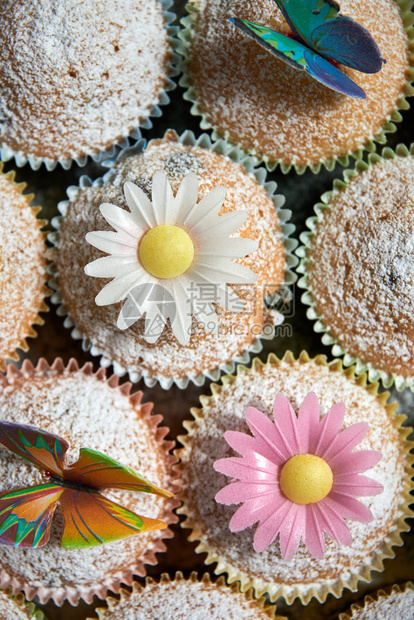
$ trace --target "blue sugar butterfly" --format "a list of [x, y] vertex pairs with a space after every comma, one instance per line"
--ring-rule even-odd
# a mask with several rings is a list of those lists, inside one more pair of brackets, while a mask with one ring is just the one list
[[339, 14], [339, 5], [333, 0], [275, 0], [291, 29], [294, 38], [279, 33], [267, 27], [245, 20], [231, 17], [230, 21], [244, 33], [255, 40], [268, 51], [297, 69], [303, 70], [328, 87], [351, 97], [365, 99], [366, 95], [363, 89], [349, 78], [332, 63], [339, 63], [365, 73], [377, 73], [386, 61], [382, 58], [379, 48], [367, 29], [351, 18]]

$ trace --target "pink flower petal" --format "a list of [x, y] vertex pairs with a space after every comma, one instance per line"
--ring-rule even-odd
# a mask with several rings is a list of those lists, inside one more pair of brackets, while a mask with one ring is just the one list
[[323, 501], [329, 504], [335, 512], [345, 518], [355, 520], [363, 523], [367, 523], [371, 521], [373, 517], [371, 511], [363, 504], [360, 501], [332, 490], [331, 492]]
[[286, 447], [285, 453], [288, 458], [300, 453], [300, 447], [301, 443], [300, 436], [298, 429], [298, 419], [288, 399], [282, 393], [278, 393], [275, 398], [273, 410], [274, 422], [275, 427], [283, 439], [282, 440]]
[[378, 463], [381, 458], [381, 452], [373, 450], [360, 450], [352, 453], [344, 452], [339, 455], [334, 455], [330, 457], [330, 466], [335, 476], [340, 476], [344, 471], [346, 474], [355, 473], [359, 473], [371, 469]]
[[278, 430], [269, 418], [265, 414], [252, 407], [248, 407], [245, 412], [245, 417], [250, 429], [255, 436], [260, 446], [264, 445], [270, 448], [273, 452], [273, 459], [278, 465], [289, 459], [292, 455], [290, 452], [283, 435]]
[[323, 500], [317, 504], [317, 508], [322, 529], [328, 533], [331, 537], [333, 539], [347, 546], [351, 544], [353, 539], [350, 530], [345, 522], [330, 503]]
[[310, 504], [306, 506], [306, 526], [304, 538], [304, 541], [309, 551], [316, 559], [320, 559], [323, 557], [325, 549], [325, 539], [321, 525], [319, 512], [317, 508], [317, 504]]
[[247, 482], [255, 482], [268, 481], [273, 482], [277, 481], [278, 467], [263, 456], [255, 453], [252, 453], [242, 458], [231, 457], [218, 460], [213, 465], [215, 470], [228, 476]]
[[291, 503], [289, 500], [285, 500], [285, 502], [278, 506], [269, 517], [261, 521], [255, 532], [253, 546], [255, 551], [259, 552], [263, 551], [274, 541], [278, 534], [281, 526], [290, 509]]
[[345, 413], [345, 406], [342, 402], [333, 406], [320, 422], [319, 427], [319, 436], [314, 451], [314, 455], [324, 458], [325, 451], [329, 448], [332, 442], [338, 434], [342, 426]]
[[319, 418], [319, 405], [316, 393], [312, 392], [307, 394], [299, 409], [298, 416], [298, 425], [300, 444], [300, 453], [304, 454], [309, 453], [313, 453], [319, 436], [318, 428]]
[[248, 500], [240, 506], [234, 514], [229, 524], [230, 530], [233, 532], [241, 531], [249, 527], [252, 527], [257, 521], [266, 519], [275, 512], [275, 508], [280, 502], [280, 496], [278, 499], [273, 492], [260, 497]]
[[233, 482], [220, 490], [216, 495], [215, 499], [218, 503], [222, 503], [227, 505], [240, 503], [256, 497], [259, 497], [268, 493], [273, 493], [278, 489], [278, 485], [275, 483], [260, 484], [256, 483], [240, 482]]
[[[252, 436], [242, 432], [236, 431], [226, 431], [224, 434], [224, 438], [230, 447], [241, 455], [243, 456], [251, 451], [256, 451], [257, 446], [258, 446], [256, 438]], [[266, 456], [273, 455], [273, 451], [267, 445], [268, 454], [263, 454]]]
[[306, 506], [292, 503], [289, 513], [286, 516], [280, 528], [280, 547], [282, 556], [286, 561], [290, 561], [296, 552], [301, 538], [305, 536], [306, 522]]
[[335, 478], [333, 488], [334, 491], [352, 497], [377, 495], [383, 492], [383, 485], [372, 479], [366, 476], [358, 474], [346, 474]]
[[329, 447], [324, 451], [323, 458], [329, 462], [330, 457], [334, 459], [351, 452], [355, 446], [359, 444], [365, 436], [368, 430], [368, 425], [364, 422], [353, 424], [352, 425], [344, 429], [331, 443]]

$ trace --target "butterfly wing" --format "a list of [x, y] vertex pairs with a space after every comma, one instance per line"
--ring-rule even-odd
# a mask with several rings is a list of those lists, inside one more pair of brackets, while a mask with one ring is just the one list
[[65, 470], [63, 475], [66, 480], [96, 489], [115, 488], [156, 494], [165, 497], [171, 497], [173, 494], [158, 487], [143, 477], [132, 469], [122, 464], [118, 461], [106, 455], [91, 449], [81, 448], [79, 460], [73, 465]]
[[25, 488], [17, 489], [0, 494], [0, 543], [21, 547], [40, 547], [48, 542], [50, 535], [50, 528], [52, 517], [64, 488], [54, 484], [47, 484]]
[[322, 83], [326, 86], [332, 89], [354, 98], [366, 99], [365, 91], [328, 61], [318, 54], [307, 48], [304, 52], [304, 56], [306, 63], [306, 71], [314, 78]]
[[233, 18], [230, 20], [244, 33], [251, 37], [266, 49], [279, 58], [294, 67], [307, 72], [314, 78], [330, 88], [352, 97], [362, 99], [366, 98], [365, 92], [354, 82], [328, 61], [312, 50], [298, 41], [285, 36], [267, 27], [244, 20]]
[[62, 477], [64, 465], [65, 454], [69, 446], [65, 440], [55, 435], [30, 426], [16, 424], [2, 421], [0, 424], [0, 443], [17, 455], [29, 461], [38, 468], [48, 471], [57, 476]]
[[61, 543], [64, 548], [85, 548], [126, 538], [141, 532], [163, 529], [168, 526], [159, 519], [152, 519], [138, 515], [115, 503], [96, 492], [66, 488], [62, 494], [60, 504], [65, 523]]
[[365, 73], [377, 73], [385, 62], [375, 41], [367, 29], [351, 18], [339, 14], [339, 5], [332, 0], [275, 0], [295, 36], [318, 53], [339, 63]]

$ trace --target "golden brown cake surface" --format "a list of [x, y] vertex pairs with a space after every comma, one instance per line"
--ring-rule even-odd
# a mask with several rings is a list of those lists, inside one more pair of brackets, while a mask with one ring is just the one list
[[[184, 145], [178, 142], [174, 133], [170, 132], [164, 141], [152, 141], [144, 153], [123, 159], [116, 165], [114, 175], [110, 182], [79, 191], [70, 203], [60, 230], [56, 254], [58, 270], [58, 284], [65, 306], [81, 333], [87, 336], [108, 358], [133, 371], [143, 370], [147, 376], [179, 377], [196, 376], [213, 369], [240, 355], [254, 343], [264, 323], [273, 321], [270, 314], [263, 306], [264, 285], [279, 288], [283, 282], [286, 268], [285, 250], [281, 227], [274, 204], [264, 188], [240, 164], [207, 148]], [[229, 311], [220, 311], [220, 334], [212, 333], [193, 321], [194, 332], [188, 345], [180, 345], [168, 326], [155, 344], [148, 344], [143, 337], [143, 319], [124, 331], [119, 330], [116, 324], [121, 304], [100, 307], [94, 302], [95, 297], [108, 280], [100, 278], [92, 278], [84, 274], [84, 265], [104, 254], [89, 245], [85, 240], [86, 233], [95, 230], [111, 229], [98, 210], [101, 203], [111, 203], [124, 207], [123, 185], [127, 181], [134, 182], [150, 193], [152, 176], [159, 168], [166, 172], [175, 193], [185, 174], [192, 171], [197, 173], [199, 184], [199, 200], [214, 188], [223, 185], [228, 189], [220, 214], [239, 209], [247, 210], [249, 217], [234, 235], [256, 240], [260, 248], [248, 256], [234, 261], [249, 267], [258, 276], [253, 291], [250, 285], [243, 288], [252, 292], [248, 313], [235, 314]]]
[[[178, 510], [189, 517], [184, 526], [193, 528], [190, 540], [201, 541], [197, 551], [208, 551], [208, 562], [218, 561], [218, 572], [228, 572], [231, 580], [240, 579], [243, 585], [253, 585], [258, 593], [269, 592], [272, 600], [282, 594], [290, 602], [296, 595], [306, 602], [315, 593], [323, 601], [329, 591], [339, 596], [345, 583], [360, 576], [365, 567], [370, 567], [384, 551], [384, 546], [395, 529], [408, 484], [406, 471], [407, 463], [402, 440], [384, 401], [341, 372], [315, 361], [301, 362], [292, 360], [269, 363], [263, 366], [256, 365], [255, 370], [241, 373], [214, 391], [212, 397], [201, 397], [202, 409], [194, 410], [195, 420], [187, 424], [189, 434], [180, 438], [186, 446], [179, 451], [183, 506]], [[229, 478], [214, 471], [213, 464], [216, 460], [237, 455], [226, 443], [223, 435], [227, 431], [249, 432], [244, 415], [246, 407], [255, 407], [270, 417], [276, 393], [281, 392], [288, 398], [296, 413], [306, 394], [312, 391], [316, 392], [322, 416], [336, 403], [343, 402], [346, 407], [344, 427], [363, 421], [368, 423], [369, 430], [357, 449], [380, 450], [383, 456], [378, 464], [366, 474], [384, 485], [384, 492], [374, 497], [358, 498], [372, 511], [373, 519], [368, 523], [346, 520], [354, 542], [348, 547], [326, 536], [326, 550], [322, 559], [314, 559], [302, 541], [292, 561], [282, 559], [278, 538], [265, 551], [258, 553], [253, 548], [254, 527], [235, 533], [230, 532], [229, 523], [238, 506], [219, 505], [214, 498], [217, 492], [230, 482]]]
[[359, 149], [378, 133], [403, 94], [409, 63], [408, 42], [397, 3], [393, 0], [341, 0], [341, 14], [352, 17], [369, 30], [387, 62], [379, 73], [369, 75], [344, 67], [340, 69], [366, 91], [367, 100], [353, 99], [327, 88], [303, 72], [289, 66], [266, 51], [254, 41], [244, 35], [229, 22], [229, 17], [236, 17], [252, 21], [286, 34], [289, 28], [273, 0], [193, 0], [193, 5], [200, 10], [195, 15], [195, 23], [189, 51], [189, 78], [194, 87], [200, 110], [218, 133], [248, 151], [282, 164], [308, 165], [334, 158]]
[[317, 312], [333, 337], [352, 355], [387, 373], [409, 377], [414, 376], [414, 330], [413, 321], [414, 303], [413, 299], [414, 283], [414, 185], [414, 158], [410, 156], [384, 160], [371, 166], [368, 170], [352, 178], [349, 185], [334, 194], [311, 239], [308, 251], [308, 282]]
[[32, 197], [21, 194], [24, 185], [16, 185], [12, 181], [14, 175], [0, 175], [0, 369], [4, 369], [7, 358], [17, 359], [16, 349], [21, 348], [26, 349], [25, 337], [36, 335], [32, 327], [33, 324], [43, 322], [38, 315], [39, 311], [46, 309], [43, 301], [47, 291], [45, 284], [46, 278], [45, 242], [41, 230], [42, 222], [36, 219], [36, 211], [28, 206]]
[[200, 620], [207, 617], [211, 620], [267, 620], [274, 617], [271, 611], [267, 612], [260, 607], [256, 601], [239, 592], [236, 587], [227, 587], [222, 579], [217, 583], [212, 583], [206, 574], [202, 580], [198, 581], [196, 573], [192, 573], [190, 579], [183, 579], [182, 573], [178, 573], [172, 581], [164, 574], [159, 584], [150, 579], [144, 589], [135, 584], [132, 594], [123, 590], [120, 601], [110, 600], [109, 604], [110, 610], [99, 610], [99, 620], [169, 620], [173, 618], [177, 620]]
[[[58, 363], [51, 369], [44, 363], [36, 373], [26, 364], [22, 374], [2, 378], [0, 384], [0, 419], [37, 427], [64, 438], [70, 444], [65, 461], [69, 465], [77, 461], [81, 447], [100, 451], [139, 472], [161, 488], [173, 490], [170, 475], [171, 458], [166, 453], [170, 445], [162, 441], [164, 432], [156, 427], [160, 417], [150, 415], [151, 404], [140, 405], [140, 395], [129, 398], [128, 393], [116, 387], [117, 378], [107, 381], [101, 369], [99, 376], [91, 374], [91, 364], [80, 371], [73, 362], [68, 370]], [[145, 574], [144, 564], [156, 564], [155, 552], [166, 550], [161, 539], [172, 536], [169, 530], [141, 533], [122, 540], [84, 549], [65, 549], [60, 545], [63, 523], [59, 510], [53, 517], [50, 540], [40, 548], [16, 548], [5, 545], [0, 545], [0, 574], [2, 585], [12, 585], [17, 591], [24, 590], [27, 597], [39, 596], [41, 603], [52, 597], [59, 605], [66, 597], [75, 605], [81, 597], [90, 602], [95, 593], [105, 597], [108, 587], [117, 592], [121, 583], [131, 583], [133, 574]], [[137, 493], [107, 489], [101, 494], [137, 514], [161, 520], [168, 524], [176, 520], [171, 511], [175, 501], [146, 493]], [[0, 465], [1, 491], [45, 483], [42, 473], [31, 464], [2, 447]]]
[[56, 159], [60, 157], [68, 159], [104, 150], [131, 133], [149, 114], [166, 85], [167, 68], [171, 58], [171, 51], [160, 3], [155, 0], [103, 0], [99, 2], [70, 0], [4, 0], [0, 12], [0, 27], [2, 34], [2, 44], [0, 52], [0, 140], [5, 146], [29, 156]]

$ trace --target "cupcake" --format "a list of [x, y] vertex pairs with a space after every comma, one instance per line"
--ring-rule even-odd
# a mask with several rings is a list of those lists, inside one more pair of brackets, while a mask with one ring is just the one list
[[49, 292], [45, 285], [47, 277], [46, 272], [47, 263], [45, 256], [46, 249], [44, 234], [40, 231], [45, 222], [37, 219], [36, 215], [41, 209], [28, 206], [34, 196], [21, 194], [27, 185], [14, 183], [15, 172], [2, 174], [3, 164], [0, 163], [0, 245], [1, 249], [0, 262], [0, 308], [1, 312], [0, 327], [0, 370], [4, 370], [7, 359], [18, 359], [17, 349], [28, 350], [26, 338], [37, 336], [32, 325], [44, 323], [39, 313], [48, 309], [43, 300]]
[[[305, 605], [313, 596], [323, 603], [329, 593], [339, 598], [344, 588], [355, 589], [359, 580], [369, 581], [371, 570], [383, 570], [383, 559], [393, 556], [392, 545], [402, 545], [400, 532], [408, 529], [407, 523], [411, 469], [410, 445], [406, 440], [409, 430], [400, 428], [405, 416], [394, 416], [395, 406], [386, 403], [388, 394], [377, 394], [377, 385], [366, 385], [366, 376], [355, 379], [353, 369], [344, 372], [339, 361], [327, 364], [323, 355], [311, 360], [304, 352], [297, 361], [289, 352], [281, 361], [272, 354], [265, 365], [256, 358], [251, 369], [239, 366], [237, 376], [224, 376], [222, 385], [212, 385], [212, 395], [201, 397], [202, 409], [192, 409], [194, 420], [185, 424], [189, 434], [178, 438], [185, 447], [178, 451], [183, 506], [178, 510], [187, 517], [183, 525], [192, 529], [190, 540], [200, 541], [196, 552], [207, 552], [206, 563], [216, 562], [215, 573], [227, 573], [229, 582], [240, 581], [243, 589], [254, 587], [258, 596], [267, 593], [272, 601], [282, 595], [289, 605], [297, 596]], [[275, 423], [270, 421], [273, 404]]]
[[[130, 384], [118, 385], [118, 377], [114, 376], [107, 380], [103, 369], [93, 375], [91, 364], [87, 364], [80, 370], [73, 359], [66, 369], [59, 359], [51, 367], [42, 359], [36, 368], [25, 360], [21, 372], [9, 365], [7, 375], [0, 379], [0, 411], [2, 421], [37, 428], [57, 436], [69, 444], [66, 460], [67, 465], [74, 467], [81, 447], [96, 450], [142, 474], [163, 490], [174, 491], [170, 469], [173, 458], [167, 454], [172, 443], [162, 440], [168, 429], [157, 427], [161, 417], [150, 415], [152, 404], [141, 404], [141, 393], [130, 394]], [[51, 598], [59, 606], [67, 599], [74, 606], [81, 598], [90, 604], [94, 595], [105, 598], [108, 588], [117, 593], [122, 583], [130, 585], [134, 575], [145, 575], [145, 564], [157, 564], [155, 553], [166, 550], [162, 539], [171, 537], [171, 531], [164, 528], [132, 535], [121, 540], [84, 548], [76, 541], [77, 533], [68, 543], [67, 528], [70, 534], [71, 519], [65, 519], [65, 531], [61, 514], [56, 512], [51, 520], [50, 539], [42, 546], [32, 547], [39, 542], [36, 534], [31, 546], [13, 546], [0, 543], [0, 587], [12, 586], [14, 594], [23, 591], [29, 600], [35, 597], [43, 604]], [[176, 521], [171, 509], [178, 503], [173, 499], [149, 494], [114, 490], [104, 482], [102, 496], [123, 507], [118, 510], [123, 518], [123, 508], [146, 518], [161, 520], [165, 526]], [[2, 446], [0, 463], [4, 504], [4, 492], [44, 483], [43, 474], [31, 464]], [[101, 533], [102, 515], [92, 529], [87, 529], [82, 537], [107, 539], [113, 534]], [[76, 520], [78, 524], [91, 522], [85, 514], [78, 498]], [[5, 531], [4, 517], [0, 535], [13, 537], [14, 529]], [[68, 514], [62, 503], [62, 515]]]
[[99, 620], [123, 620], [127, 617], [132, 617], [136, 620], [169, 620], [174, 617], [178, 620], [193, 620], [207, 613], [211, 620], [264, 620], [271, 618], [283, 620], [280, 616], [275, 616], [275, 607], [264, 606], [264, 599], [258, 601], [253, 598], [251, 590], [245, 594], [241, 594], [237, 585], [227, 586], [223, 577], [213, 583], [206, 572], [200, 581], [195, 572], [191, 573], [190, 578], [185, 580], [181, 572], [177, 572], [173, 581], [166, 573], [162, 575], [159, 583], [147, 577], [145, 588], [134, 582], [132, 593], [122, 589], [120, 601], [112, 598], [107, 599], [109, 609], [97, 609]]
[[80, 3], [74, 0], [47, 1], [7, 0], [0, 14], [0, 25], [3, 35], [3, 44], [0, 53], [0, 136], [1, 158], [7, 160], [14, 156], [19, 167], [28, 162], [36, 170], [43, 161], [50, 170], [59, 162], [67, 169], [73, 160], [84, 166], [88, 155], [99, 161], [116, 144], [126, 143], [129, 135], [140, 137], [138, 126], [151, 127], [149, 117], [162, 114], [158, 106], [169, 102], [166, 92], [175, 86], [168, 76], [176, 74], [171, 65], [173, 58], [173, 41], [169, 35], [176, 30], [167, 25], [175, 16], [164, 11], [172, 4], [169, 0], [123, 0], [95, 2], [90, 0]]
[[217, 378], [221, 370], [230, 371], [236, 361], [246, 361], [250, 350], [261, 350], [260, 338], [271, 338], [284, 316], [271, 306], [293, 277], [288, 268], [294, 263], [289, 253], [296, 243], [286, 238], [294, 226], [284, 223], [291, 212], [279, 210], [284, 198], [274, 195], [275, 183], [266, 184], [264, 169], [254, 170], [250, 159], [239, 160], [238, 151], [228, 150], [222, 142], [212, 145], [206, 135], [196, 141], [189, 131], [179, 138], [169, 130], [163, 140], [152, 140], [144, 151], [143, 144], [122, 154], [104, 178], [69, 190], [69, 201], [59, 205], [64, 218], [54, 223], [60, 231], [51, 238], [55, 244], [52, 286], [58, 290], [52, 301], [63, 304], [58, 312], [69, 315], [64, 325], [75, 326], [73, 337], [83, 337], [92, 354], [102, 355], [101, 365], [107, 366], [112, 363], [117, 374], [127, 371], [134, 382], [143, 377], [149, 387], [158, 380], [167, 389], [173, 382], [184, 388], [189, 379], [201, 385], [207, 377]]
[[10, 619], [17, 620], [26, 620], [30, 619], [35, 620], [46, 620], [46, 618], [42, 612], [32, 603], [27, 603], [22, 595], [15, 597], [11, 596], [9, 591], [0, 591], [0, 618], [6, 620]]
[[316, 216], [307, 220], [312, 232], [303, 233], [301, 239], [305, 245], [297, 251], [303, 260], [298, 270], [305, 275], [298, 284], [308, 290], [301, 299], [309, 305], [308, 318], [315, 320], [315, 331], [324, 332], [322, 340], [325, 344], [333, 344], [333, 355], [344, 355], [344, 365], [356, 364], [357, 373], [368, 371], [371, 382], [381, 377], [387, 387], [395, 380], [397, 389], [414, 385], [414, 334], [412, 326], [413, 300], [412, 292], [413, 280], [414, 241], [412, 233], [414, 192], [412, 188], [414, 169], [413, 150], [400, 145], [395, 152], [385, 148], [381, 157], [375, 154], [369, 157], [370, 165], [359, 161], [355, 170], [344, 172], [345, 182], [336, 181], [332, 192], [323, 195], [322, 200], [315, 208]]
[[381, 620], [395, 620], [400, 617], [403, 620], [413, 620], [414, 616], [414, 587], [412, 582], [408, 582], [401, 586], [395, 585], [390, 588], [382, 589], [371, 595], [367, 595], [361, 603], [352, 604], [350, 612], [346, 613], [341, 613], [338, 620], [368, 620], [376, 618], [381, 618]]
[[[290, 30], [282, 14], [273, 0], [246, 1], [213, 0], [209, 2], [191, 0], [187, 7], [191, 16], [183, 20], [184, 29], [180, 35], [182, 42], [179, 51], [186, 58], [182, 64], [184, 75], [180, 83], [188, 89], [184, 97], [193, 102], [192, 113], [202, 117], [201, 125], [203, 129], [213, 128], [213, 138], [222, 137], [265, 162], [270, 171], [280, 164], [284, 173], [292, 166], [301, 174], [308, 166], [317, 173], [322, 163], [331, 170], [336, 160], [347, 163], [349, 154], [360, 155], [363, 148], [373, 150], [372, 140], [385, 142], [385, 132], [395, 130], [392, 122], [402, 119], [397, 109], [408, 109], [405, 97], [413, 92], [409, 83], [414, 77], [410, 46], [413, 34], [410, 10], [411, 4], [389, 0], [376, 1], [342, 0], [340, 4], [341, 15], [350, 17], [369, 31], [386, 63], [378, 73], [366, 74], [344, 67], [340, 68], [366, 93], [366, 100], [354, 99], [324, 86], [303, 71], [299, 71], [275, 57], [237, 29], [228, 19], [233, 18], [248, 20], [286, 34]], [[331, 10], [336, 9], [330, 1]]]

